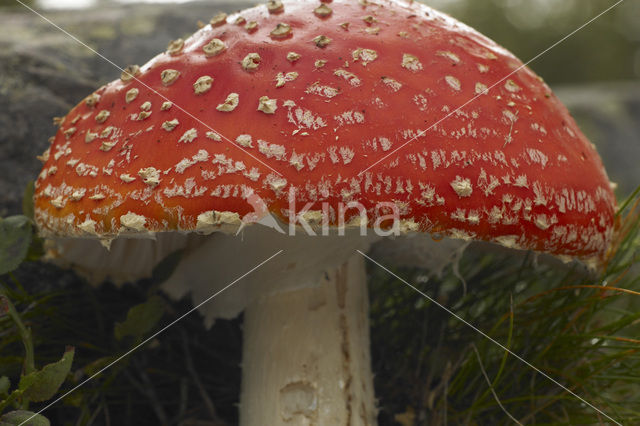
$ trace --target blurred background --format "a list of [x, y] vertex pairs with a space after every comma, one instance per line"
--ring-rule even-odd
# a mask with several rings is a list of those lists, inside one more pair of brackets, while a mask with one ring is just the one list
[[[48, 146], [47, 139], [56, 131], [51, 118], [62, 115], [99, 85], [120, 77], [119, 70], [14, 0], [0, 0], [0, 217], [20, 213], [24, 188], [38, 173], [42, 164], [34, 158]], [[612, 180], [618, 182], [617, 196], [622, 200], [640, 184], [640, 0], [625, 1], [530, 64], [563, 100], [600, 153]], [[416, 372], [412, 357], [419, 355], [417, 363], [446, 366], [471, 339], [444, 314], [435, 314], [410, 291], [404, 296], [385, 284], [385, 277], [373, 277], [372, 296], [374, 340], [388, 345], [374, 350], [374, 363], [382, 405], [381, 424], [417, 424], [418, 408], [433, 405], [435, 386], [429, 386], [433, 370]], [[145, 398], [154, 400], [137, 386], [146, 379], [135, 375], [147, 371], [155, 381], [161, 399], [173, 400], [187, 377], [178, 365], [185, 356], [170, 349], [191, 347], [196, 371], [206, 371], [202, 378], [225, 424], [234, 424], [239, 382], [240, 321], [220, 322], [211, 330], [204, 330], [198, 317], [193, 317], [166, 335], [158, 349], [143, 351], [121, 370], [115, 384], [139, 389], [138, 394], [98, 383], [74, 400], [66, 400], [58, 418], [76, 417], [79, 410], [105, 411], [99, 398], [115, 399], [129, 410], [123, 417], [137, 419], [161, 417], [155, 405], [139, 406]], [[21, 0], [118, 65], [142, 64], [166, 47], [169, 41], [195, 32], [198, 20], [206, 21], [218, 11], [232, 12], [255, 4], [254, 0], [188, 2], [112, 0]], [[76, 344], [92, 355], [75, 364], [92, 363], [99, 354], [110, 356], [126, 348], [112, 342], [110, 324], [123, 318], [130, 306], [144, 301], [153, 288], [151, 281], [117, 290], [112, 285], [90, 290], [76, 275], [46, 265], [26, 264], [14, 274], [33, 294], [51, 294], [56, 306], [44, 305], [48, 311], [38, 311], [39, 302], [27, 295], [22, 302], [29, 310], [36, 337], [58, 352], [61, 344]], [[617, 0], [423, 0], [428, 5], [444, 11], [498, 42], [526, 62], [613, 5]], [[532, 282], [514, 281], [538, 274], [541, 288], [550, 288], [555, 278], [550, 271], [548, 280], [533, 261], [530, 265], [505, 261], [497, 280], [493, 274], [498, 270], [461, 265], [461, 272], [478, 299], [507, 301]], [[465, 317], [486, 318], [480, 328], [487, 327], [510, 306], [490, 302], [480, 305], [459, 295], [459, 273], [448, 271], [441, 280], [441, 293], [450, 301], [465, 300], [470, 310]], [[19, 372], [21, 348], [15, 341], [3, 347], [0, 375], [12, 368]], [[531, 318], [519, 314], [526, 341], [539, 330], [542, 335], [565, 320], [533, 328], [534, 309]], [[493, 413], [478, 424], [500, 424], [505, 417], [498, 406]], [[503, 282], [503, 293], [481, 294], [486, 282]], [[203, 418], [201, 406], [190, 401], [185, 412], [195, 418]], [[440, 330], [443, 341], [430, 341], [433, 324], [444, 324]], [[173, 304], [171, 314], [188, 310], [189, 303]], [[571, 356], [577, 345], [571, 340], [563, 350]], [[412, 400], [425, 402], [409, 404], [406, 389], [415, 389]], [[218, 367], [198, 363], [216, 356]], [[415, 342], [416, 329], [424, 331], [423, 341]], [[462, 412], [467, 399], [460, 397], [461, 405], [450, 409]], [[563, 365], [565, 359], [555, 354], [549, 358]], [[443, 348], [441, 357], [432, 356], [434, 347]], [[512, 382], [516, 395], [522, 382]], [[478, 372], [478, 365], [471, 363], [468, 370]], [[89, 419], [92, 414], [83, 412], [80, 418]], [[581, 424], [596, 422], [591, 416]], [[431, 312], [417, 319], [419, 312]], [[127, 424], [147, 424], [135, 420]], [[464, 381], [460, 394], [468, 387]], [[499, 364], [502, 353], [495, 354]], [[56, 322], [59, 315], [66, 323]], [[513, 371], [522, 372], [520, 364]], [[640, 424], [638, 417], [630, 424]]]

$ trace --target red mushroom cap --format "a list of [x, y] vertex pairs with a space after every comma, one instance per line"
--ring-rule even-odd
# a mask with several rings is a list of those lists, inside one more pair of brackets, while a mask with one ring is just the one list
[[378, 202], [392, 202], [399, 206], [405, 229], [498, 242], [503, 245], [582, 257], [603, 256], [613, 231], [616, 202], [599, 156], [547, 85], [509, 52], [470, 28], [417, 2], [336, 0], [332, 2], [302, 1], [271, 2], [230, 16], [217, 15], [212, 22], [184, 41], [178, 40], [142, 67], [132, 66], [119, 79], [97, 90], [68, 113], [45, 156], [45, 165], [36, 183], [36, 219], [44, 235], [114, 237], [122, 232], [153, 232], [196, 229], [206, 213], [219, 212], [212, 225], [235, 221], [254, 210], [246, 198], [252, 189], [281, 220], [288, 222], [289, 188], [296, 188], [297, 204], [312, 203], [311, 211], [326, 203], [336, 210], [339, 203], [359, 202], [366, 208], [371, 224], [376, 219]]

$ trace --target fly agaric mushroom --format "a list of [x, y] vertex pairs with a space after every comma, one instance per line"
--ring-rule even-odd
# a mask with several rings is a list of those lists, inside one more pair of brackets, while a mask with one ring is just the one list
[[[186, 247], [185, 255], [165, 287], [174, 297], [190, 292], [197, 303], [279, 249], [286, 251], [201, 308], [208, 319], [233, 316], [246, 308], [240, 424], [282, 424], [292, 421], [314, 424], [375, 424], [375, 408], [368, 350], [367, 304], [364, 265], [354, 249], [364, 250], [381, 235], [352, 238], [334, 230], [345, 223], [351, 235], [361, 227], [412, 234], [437, 233], [453, 239], [489, 241], [507, 247], [545, 252], [595, 263], [603, 259], [613, 233], [615, 198], [598, 154], [545, 83], [507, 51], [470, 28], [415, 1], [279, 1], [215, 19], [186, 40], [176, 40], [162, 53], [141, 67], [130, 66], [120, 79], [100, 88], [70, 111], [43, 157], [44, 167], [36, 182], [35, 215], [41, 234], [51, 240], [53, 254], [95, 280], [125, 281], [149, 275], [153, 266], [171, 251]], [[296, 237], [272, 229], [288, 226]], [[385, 207], [395, 212], [391, 226]]]

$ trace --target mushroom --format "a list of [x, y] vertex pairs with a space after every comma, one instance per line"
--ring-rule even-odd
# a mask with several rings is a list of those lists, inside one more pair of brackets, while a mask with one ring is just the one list
[[[369, 355], [367, 295], [362, 252], [391, 234], [429, 240], [428, 233], [447, 237], [449, 242], [482, 240], [510, 248], [544, 252], [597, 265], [603, 258], [612, 239], [616, 202], [599, 156], [547, 85], [510, 53], [467, 26], [416, 1], [278, 1], [219, 18], [187, 39], [169, 43], [168, 49], [141, 67], [130, 66], [121, 79], [103, 86], [70, 111], [52, 142], [36, 184], [35, 215], [41, 234], [49, 239], [51, 258], [70, 265], [97, 283], [107, 278], [120, 283], [150, 275], [152, 268], [170, 252], [184, 248], [183, 258], [163, 288], [174, 297], [190, 294], [210, 325], [216, 317], [230, 318], [245, 310], [241, 424], [376, 424], [376, 412]], [[431, 249], [452, 245], [431, 243]]]

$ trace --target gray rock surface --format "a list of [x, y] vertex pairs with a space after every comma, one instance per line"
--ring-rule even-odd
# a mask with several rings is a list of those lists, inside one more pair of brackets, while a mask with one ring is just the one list
[[624, 199], [640, 185], [640, 82], [597, 84], [586, 87], [581, 86], [556, 88], [555, 92], [569, 108], [583, 131], [596, 146], [606, 166], [610, 179], [618, 184], [617, 195], [619, 199]]

